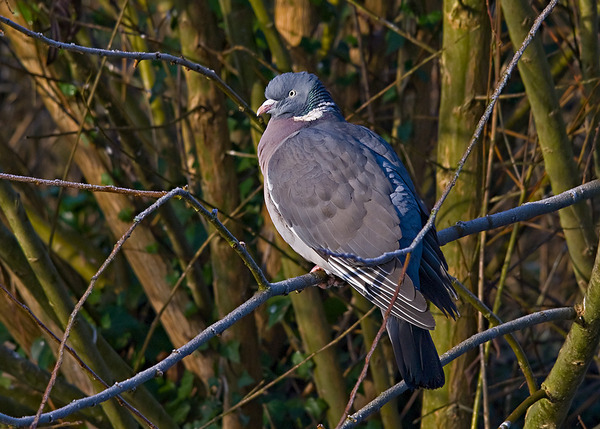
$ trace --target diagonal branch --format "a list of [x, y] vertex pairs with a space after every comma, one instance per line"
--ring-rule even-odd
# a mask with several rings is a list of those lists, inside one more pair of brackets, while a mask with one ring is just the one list
[[127, 59], [134, 60], [136, 65], [138, 62], [146, 60], [153, 61], [162, 61], [179, 65], [194, 71], [203, 75], [215, 83], [216, 86], [232, 100], [236, 103], [239, 111], [245, 113], [255, 125], [264, 130], [264, 123], [262, 119], [258, 117], [242, 97], [235, 92], [215, 71], [200, 64], [174, 55], [158, 52], [151, 53], [147, 52], [129, 52], [117, 50], [110, 50], [86, 47], [72, 43], [65, 43], [46, 37], [40, 32], [35, 32], [16, 23], [6, 17], [0, 15], [0, 22], [30, 37], [38, 40], [56, 49], [97, 56], [103, 58], [108, 58]]
[[[298, 291], [323, 281], [325, 277], [316, 273], [311, 273], [292, 279], [270, 284], [269, 287], [258, 292], [254, 296], [220, 320], [208, 327], [193, 339], [182, 347], [174, 350], [169, 356], [157, 364], [124, 381], [116, 383], [109, 388], [97, 394], [75, 401], [64, 407], [42, 414], [39, 423], [47, 423], [61, 419], [83, 408], [95, 406], [102, 402], [106, 401], [121, 393], [131, 390], [156, 377], [160, 377], [169, 369], [214, 337], [219, 335], [243, 317], [251, 313], [270, 298], [277, 295], [283, 295]], [[33, 420], [33, 416], [16, 418], [0, 413], [0, 423], [17, 426], [29, 425]]]
[[[244, 244], [235, 238], [218, 218], [216, 210], [208, 211], [185, 189], [177, 188], [165, 194], [145, 210], [135, 217], [134, 222], [127, 232], [119, 239], [110, 255], [92, 279], [88, 288], [76, 306], [65, 330], [59, 355], [63, 352], [74, 317], [93, 288], [95, 283], [139, 223], [160, 207], [174, 197], [186, 200], [197, 212], [208, 220], [239, 255], [255, 277], [260, 289], [251, 299], [205, 330], [199, 335], [158, 364], [140, 373], [126, 381], [115, 385], [99, 394], [76, 401], [68, 406], [41, 416], [41, 424], [65, 416], [84, 407], [97, 404], [141, 384], [155, 376], [159, 375], [191, 353], [211, 338], [221, 333], [240, 319], [254, 310], [272, 296], [298, 291], [323, 281], [322, 275], [310, 274], [272, 284], [267, 281], [261, 269], [248, 252]], [[554, 197], [534, 203], [530, 203], [508, 211], [510, 215], [504, 216], [505, 224], [546, 213], [598, 194], [600, 181], [594, 181]], [[479, 231], [483, 222], [488, 227], [503, 225], [496, 217], [504, 215], [500, 213], [494, 215], [461, 224], [458, 229], [463, 235], [471, 231]], [[30, 424], [28, 418], [16, 419], [0, 413], [0, 423], [13, 424]], [[473, 347], [478, 346], [478, 342], [458, 352], [445, 355], [441, 362], [446, 363]], [[446, 242], [459, 237], [454, 227], [439, 232], [441, 236], [447, 235]], [[91, 188], [89, 190], [128, 193], [125, 188], [104, 187]], [[49, 181], [39, 181], [40, 184], [70, 186], [75, 184], [71, 182]], [[470, 344], [474, 341], [487, 341], [479, 334], [464, 342]], [[6, 177], [10, 180], [21, 180], [21, 176]], [[537, 318], [524, 320], [541, 320], [544, 316], [537, 316]], [[513, 326], [514, 321], [500, 326]], [[131, 194], [140, 193], [135, 190], [130, 190]], [[513, 330], [521, 329], [518, 323]], [[495, 326], [486, 333], [499, 328]]]
[[557, 4], [559, 0], [551, 0], [546, 7], [535, 20], [527, 36], [524, 40], [522, 44], [516, 52], [500, 78], [490, 99], [490, 101], [478, 123], [470, 142], [457, 166], [454, 176], [432, 209], [428, 220], [409, 247], [392, 252], [388, 252], [376, 258], [361, 258], [355, 255], [348, 253], [338, 253], [332, 252], [327, 249], [319, 249], [327, 255], [350, 259], [368, 265], [377, 265], [388, 261], [390, 258], [400, 256], [414, 251], [434, 225], [435, 220], [441, 206], [444, 202], [455, 185], [469, 156], [476, 144], [477, 144], [485, 126], [492, 114], [494, 107], [507, 83], [510, 76], [517, 65], [525, 50], [532, 41], [542, 24]]
[[542, 215], [552, 213], [569, 206], [576, 204], [581, 201], [595, 197], [600, 196], [600, 180], [594, 180], [554, 196], [543, 199], [538, 201], [526, 203], [520, 206], [498, 213], [485, 216], [465, 222], [460, 221], [453, 226], [445, 229], [438, 232], [438, 239], [441, 245], [454, 241], [465, 236], [509, 225], [536, 217]]
[[[258, 292], [249, 300], [222, 319], [210, 326], [192, 340], [182, 347], [173, 351], [167, 358], [155, 365], [139, 373], [127, 380], [116, 383], [111, 387], [97, 394], [75, 401], [64, 407], [42, 414], [40, 418], [40, 423], [46, 423], [66, 417], [74, 412], [86, 407], [94, 406], [119, 394], [132, 389], [156, 377], [162, 376], [164, 372], [190, 354], [213, 337], [219, 335], [238, 320], [249, 314], [271, 297], [277, 295], [285, 294], [305, 288], [323, 280], [315, 272], [292, 279], [271, 284], [269, 288]], [[441, 356], [442, 365], [447, 364], [461, 355], [483, 343], [515, 331], [541, 323], [559, 320], [573, 319], [577, 312], [571, 307], [562, 308], [537, 312], [489, 329], [466, 340]], [[362, 421], [378, 410], [391, 399], [405, 391], [407, 387], [403, 381], [384, 392], [374, 400], [356, 413], [348, 417], [342, 428], [349, 428]], [[28, 425], [33, 421], [33, 417], [26, 417], [16, 418], [0, 413], [0, 423], [18, 426]]]
[[[472, 349], [473, 349], [486, 342], [505, 335], [514, 332], [542, 323], [560, 320], [573, 320], [576, 316], [576, 312], [574, 308], [570, 307], [564, 307], [555, 309], [540, 311], [497, 326], [472, 336], [439, 357], [443, 365], [445, 365]], [[348, 417], [341, 429], [347, 429], [355, 427], [357, 423], [361, 422], [377, 411], [390, 400], [399, 395], [408, 389], [404, 381], [402, 381], [382, 393], [375, 399], [354, 414]]]

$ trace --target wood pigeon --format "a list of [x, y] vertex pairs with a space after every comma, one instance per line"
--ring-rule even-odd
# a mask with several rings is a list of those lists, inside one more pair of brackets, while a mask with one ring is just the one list
[[[403, 164], [388, 143], [369, 129], [346, 122], [328, 91], [315, 75], [303, 72], [281, 74], [270, 82], [265, 91], [266, 100], [256, 114], [270, 113], [271, 118], [258, 146], [258, 159], [264, 176], [265, 204], [276, 228], [286, 242], [299, 254], [327, 272], [343, 279], [384, 312], [389, 306], [400, 278], [405, 257], [395, 257], [378, 266], [370, 266], [340, 255], [345, 252], [366, 259], [409, 246], [429, 217]], [[432, 229], [411, 256], [405, 277], [386, 326], [392, 344], [400, 374], [410, 388], [439, 388], [445, 383], [444, 374], [435, 346], [429, 333], [436, 325], [429, 309], [428, 300], [453, 319], [459, 314], [453, 300], [457, 298], [447, 271], [447, 264], [439, 246], [436, 231]]]

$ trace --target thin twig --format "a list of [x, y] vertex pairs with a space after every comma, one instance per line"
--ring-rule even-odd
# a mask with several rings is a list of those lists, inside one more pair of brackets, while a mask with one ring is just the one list
[[414, 66], [410, 69], [399, 76], [391, 83], [377, 93], [371, 97], [348, 115], [344, 118], [349, 121], [355, 116], [372, 103], [381, 97], [391, 89], [396, 86], [402, 81], [413, 74], [418, 70], [419, 70], [426, 64], [441, 55], [442, 49], [430, 55]]
[[[138, 356], [133, 366], [133, 373], [137, 372], [142, 362], [143, 357], [154, 332], [159, 324], [163, 314], [183, 283], [183, 281], [191, 270], [198, 259], [212, 240], [215, 237], [220, 233], [216, 230], [211, 232], [211, 233], [204, 242], [198, 249], [190, 260], [172, 288], [168, 297], [156, 314], [149, 328], [144, 340], [143, 344], [138, 353]], [[241, 202], [235, 210], [230, 213], [230, 217], [223, 222], [224, 227], [231, 218], [235, 217], [250, 200], [259, 192], [263, 189], [262, 185], [258, 187]]]
[[[61, 339], [57, 336], [32, 312], [30, 308], [21, 302], [2, 284], [0, 284], [0, 288], [8, 297], [12, 301], [24, 311], [48, 336], [58, 344], [60, 344]], [[82, 369], [88, 373], [92, 378], [100, 383], [108, 389], [109, 385], [81, 359], [74, 349], [67, 345], [64, 347], [71, 356], [72, 356]], [[158, 429], [158, 428], [138, 410], [125, 400], [120, 394], [115, 397], [118, 402], [141, 420], [149, 427]]]
[[340, 429], [353, 406], [359, 388], [366, 376], [370, 360], [375, 350], [375, 349], [385, 330], [387, 325], [387, 321], [391, 315], [392, 310], [399, 294], [400, 288], [404, 280], [409, 263], [411, 254], [409, 253], [406, 257], [403, 266], [394, 294], [384, 314], [383, 320], [381, 325], [365, 358], [362, 370], [352, 391], [343, 415], [335, 428]]
[[[577, 313], [574, 308], [569, 307], [546, 310], [530, 314], [474, 335], [451, 349], [439, 357], [444, 366], [483, 343], [505, 335], [514, 332], [542, 323], [560, 320], [571, 320], [575, 318]], [[341, 429], [347, 429], [352, 428], [379, 410], [382, 406], [408, 389], [404, 381], [401, 382], [383, 392], [376, 398], [368, 404], [347, 418]]]
[[[297, 277], [293, 279], [274, 283], [256, 293], [249, 299], [220, 320], [208, 327], [193, 339], [178, 349], [173, 350], [170, 355], [157, 364], [142, 371], [127, 380], [117, 382], [109, 388], [101, 392], [78, 400], [58, 409], [42, 414], [39, 423], [47, 423], [67, 416], [80, 409], [97, 405], [112, 398], [121, 393], [131, 390], [156, 377], [161, 377], [166, 371], [191, 354], [211, 339], [221, 334], [228, 328], [245, 316], [251, 313], [270, 298], [277, 295], [285, 295], [317, 284], [324, 281], [326, 276], [324, 272], [316, 272]], [[0, 413], [0, 424], [5, 424], [17, 426], [25, 426], [33, 422], [33, 416], [16, 418]]]
[[354, 330], [363, 320], [371, 315], [378, 308], [375, 305], [348, 328], [327, 344], [307, 356], [301, 361], [275, 379], [249, 395], [233, 406], [206, 423], [198, 429], [205, 429], [228, 414], [229, 414], [261, 395], [271, 387], [285, 378], [307, 362], [311, 360], [314, 356], [322, 352], [336, 344]]
[[176, 188], [163, 196], [141, 213], [135, 217], [131, 226], [116, 243], [111, 252], [91, 280], [86, 290], [73, 309], [70, 315], [61, 341], [57, 353], [57, 359], [44, 395], [45, 401], [43, 401], [31, 424], [32, 427], [36, 427], [42, 415], [41, 411], [57, 378], [59, 370], [62, 364], [67, 341], [74, 324], [76, 318], [93, 289], [98, 279], [114, 259], [126, 241], [131, 235], [136, 227], [148, 216], [171, 199], [177, 197], [186, 199], [194, 209], [207, 219], [238, 254], [253, 274], [261, 289], [268, 289], [269, 283], [256, 263], [247, 251], [244, 245], [236, 239], [218, 219], [216, 209], [211, 212], [206, 209], [188, 192], [180, 188]]
[[419, 40], [415, 38], [410, 34], [404, 31], [400, 28], [391, 22], [383, 18], [372, 12], [359, 3], [355, 0], [348, 0], [349, 3], [366, 15], [371, 19], [403, 37], [417, 46], [430, 53], [434, 53], [435, 49], [431, 47]]
[[117, 50], [109, 50], [97, 48], [84, 47], [73, 43], [63, 43], [47, 37], [40, 32], [35, 32], [24, 27], [5, 17], [0, 15], [0, 22], [30, 37], [38, 40], [52, 47], [78, 53], [110, 58], [126, 59], [130, 59], [136, 62], [147, 60], [152, 61], [163, 61], [182, 66], [205, 76], [214, 82], [216, 86], [232, 100], [236, 103], [239, 111], [246, 114], [252, 122], [256, 124], [261, 130], [265, 128], [264, 122], [261, 117], [257, 117], [255, 113], [241, 96], [236, 93], [215, 71], [200, 64], [175, 55], [159, 52], [150, 53], [146, 52], [128, 52]]
[[24, 176], [5, 173], [0, 172], [0, 179], [18, 182], [31, 183], [36, 185], [51, 186], [91, 191], [92, 192], [101, 192], [122, 194], [140, 197], [155, 198], [159, 198], [165, 196], [169, 191], [155, 191], [139, 190], [108, 185], [96, 185], [77, 182], [73, 182], [57, 179], [42, 179], [29, 176]]
[[[465, 286], [455, 278], [453, 278], [453, 283], [459, 296], [475, 308], [479, 314], [487, 320], [490, 326], [500, 326], [503, 322], [499, 317]], [[535, 376], [524, 350], [513, 334], [508, 334], [505, 339], [511, 348], [523, 373], [527, 383], [530, 393], [535, 392], [538, 388]]]
[[[360, 25], [356, 5], [353, 9], [353, 18], [356, 34], [356, 36], [360, 61], [360, 79], [362, 92], [365, 100], [370, 100], [369, 78], [365, 55], [363, 40], [363, 36], [360, 29]], [[370, 124], [375, 124], [375, 118], [372, 103], [367, 103], [367, 109], [368, 117]]]
[[[57, 359], [45, 392], [44, 397], [45, 401], [43, 401], [31, 425], [34, 429], [40, 421], [40, 417], [42, 413], [43, 407], [49, 396], [50, 392], [56, 381], [59, 369], [62, 365], [67, 340], [74, 325], [76, 318], [93, 289], [99, 277], [111, 263], [126, 241], [143, 218], [135, 220], [131, 226], [122, 237], [118, 240], [110, 254], [103, 263], [97, 272], [92, 278], [86, 290], [74, 307], [70, 315], [61, 340], [57, 353]], [[158, 200], [152, 207], [158, 207], [168, 200], [165, 196]]]
[[[245, 243], [239, 241], [223, 224], [218, 218], [216, 209], [209, 211], [201, 204], [187, 191], [181, 188], [176, 188], [162, 198], [166, 198], [167, 195], [174, 196], [178, 196], [185, 199], [194, 209], [212, 224], [238, 255], [253, 275], [260, 289], [268, 288], [270, 284], [259, 266], [246, 249]], [[144, 215], [143, 211], [136, 219]], [[146, 211], [150, 209], [149, 207]]]
[[[424, 238], [427, 233], [434, 227], [434, 223], [441, 206], [444, 202], [455, 185], [470, 154], [479, 140], [483, 130], [492, 113], [500, 94], [506, 85], [510, 76], [517, 65], [526, 48], [534, 38], [543, 22], [554, 8], [559, 0], [551, 0], [550, 2], [534, 22], [527, 36], [520, 47], [515, 53], [509, 64], [499, 80], [487, 106], [477, 125], [473, 135], [469, 144], [457, 166], [454, 176], [443, 192], [441, 196], [434, 206], [426, 223], [409, 247], [386, 253], [376, 258], [362, 258], [350, 253], [339, 253], [333, 252], [327, 249], [318, 249], [328, 255], [348, 259], [368, 265], [378, 265], [383, 263], [394, 257], [400, 256], [414, 251]], [[355, 1], [351, 0], [352, 4], [356, 5]]]
[[499, 427], [499, 429], [507, 429], [511, 428], [514, 423], [535, 403], [545, 398], [548, 398], [548, 394], [545, 389], [540, 389], [535, 392], [529, 396], [520, 404], [513, 411], [505, 420]]
[[[66, 180], [68, 174], [71, 169], [81, 138], [86, 122], [85, 118], [90, 114], [91, 105], [99, 83], [107, 58], [103, 57], [90, 90], [86, 101], [84, 99], [84, 109], [79, 120], [79, 124], [73, 144], [68, 158], [65, 164], [62, 176], [62, 180]], [[51, 249], [55, 232], [58, 222], [64, 189], [60, 187], [56, 202], [56, 206], [51, 221], [51, 227], [47, 246]], [[128, 4], [129, 0], [125, 0], [121, 6], [120, 11], [115, 24], [113, 27], [107, 46], [107, 50], [111, 48], [120, 26], [126, 9]], [[37, 413], [40, 413], [45, 401], [43, 400]], [[35, 421], [31, 429], [35, 429], [36, 423]]]

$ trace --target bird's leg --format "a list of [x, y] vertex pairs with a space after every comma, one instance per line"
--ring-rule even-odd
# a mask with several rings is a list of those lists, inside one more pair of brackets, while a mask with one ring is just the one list
[[[318, 284], [317, 286], [323, 289], [327, 289], [331, 287], [340, 287], [345, 285], [344, 281], [331, 274], [328, 274], [327, 280], [324, 282]], [[311, 270], [310, 272], [313, 273], [319, 271], [319, 270], [324, 271], [322, 268], [317, 265], [315, 265]]]

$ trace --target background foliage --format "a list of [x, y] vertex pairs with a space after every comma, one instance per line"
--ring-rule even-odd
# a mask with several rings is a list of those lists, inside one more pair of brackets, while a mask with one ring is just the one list
[[[462, 154], [496, 80], [544, 4], [536, 1], [394, 1], [256, 0], [76, 2], [2, 1], [0, 14], [57, 40], [93, 47], [179, 54], [215, 70], [254, 110], [262, 103], [265, 84], [278, 72], [307, 70], [318, 74], [350, 120], [370, 127], [390, 141], [407, 165], [426, 203], [431, 206]], [[216, 208], [229, 229], [256, 255], [268, 278], [274, 281], [304, 273], [310, 267], [291, 252], [274, 231], [262, 205], [261, 178], [254, 151], [262, 128], [210, 81], [195, 72], [164, 62], [115, 60], [54, 50], [6, 27], [0, 43], [0, 169], [8, 173], [151, 190], [186, 186], [209, 208]], [[512, 78], [477, 149], [438, 218], [439, 228], [569, 189], [598, 176], [599, 68], [597, 2], [583, 0], [562, 2], [552, 14]], [[139, 227], [87, 301], [68, 344], [109, 385], [155, 363], [246, 300], [256, 288], [247, 269], [227, 244], [186, 205], [173, 201]], [[0, 411], [14, 416], [35, 414], [55, 359], [57, 344], [16, 301], [24, 303], [43, 324], [60, 337], [72, 307], [135, 215], [151, 203], [146, 198], [0, 182], [0, 282], [5, 289], [0, 298]], [[371, 307], [348, 288], [321, 291], [311, 287], [300, 294], [277, 297], [174, 368], [125, 397], [157, 427], [200, 427], [338, 336]], [[579, 304], [591, 275], [597, 244], [595, 221], [598, 207], [584, 203], [551, 215], [463, 239], [444, 247], [451, 271], [506, 321], [544, 308]], [[409, 392], [386, 406], [363, 427], [480, 427], [499, 424], [529, 393], [511, 349], [500, 339], [485, 352], [468, 354], [448, 368], [446, 388], [432, 392]], [[380, 322], [377, 313], [244, 407], [211, 423], [211, 428], [336, 426]], [[558, 323], [521, 331], [517, 336], [540, 383], [553, 366], [570, 325]], [[564, 416], [567, 427], [591, 427], [600, 421], [598, 355]], [[68, 356], [46, 409], [51, 409], [102, 388]], [[356, 402], [358, 408], [397, 380], [391, 348], [382, 340]], [[136, 427], [135, 417], [113, 400], [73, 416], [73, 426]], [[440, 353], [485, 326], [469, 306], [461, 302], [463, 317], [456, 323], [439, 319], [435, 335]]]

